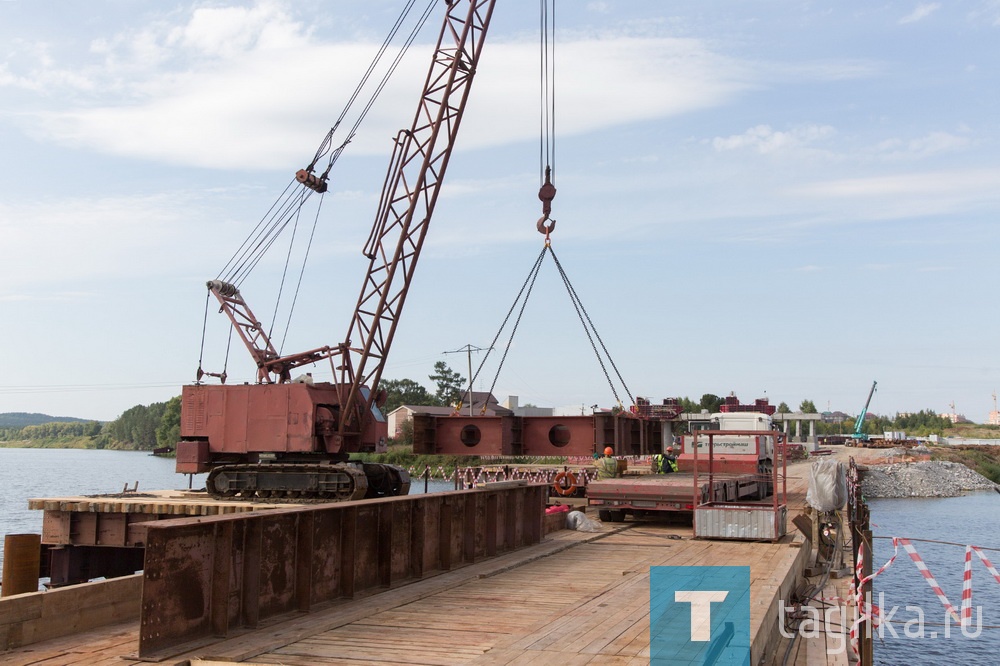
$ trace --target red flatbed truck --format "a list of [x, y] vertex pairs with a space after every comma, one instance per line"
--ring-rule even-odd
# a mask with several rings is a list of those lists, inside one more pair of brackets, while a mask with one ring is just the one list
[[711, 422], [714, 429], [697, 435], [685, 435], [682, 439], [677, 472], [665, 474], [631, 473], [618, 478], [590, 481], [586, 487], [588, 505], [597, 508], [601, 521], [622, 522], [627, 514], [639, 517], [655, 512], [693, 512], [697, 506], [713, 502], [733, 502], [761, 500], [771, 494], [775, 443], [779, 436], [772, 428], [769, 414], [744, 412], [714, 414]]

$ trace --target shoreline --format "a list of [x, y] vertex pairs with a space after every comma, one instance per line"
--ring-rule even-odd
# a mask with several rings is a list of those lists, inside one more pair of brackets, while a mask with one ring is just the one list
[[960, 496], [970, 492], [993, 490], [1000, 492], [1000, 486], [962, 463], [945, 461], [908, 461], [886, 464], [865, 464], [861, 481], [862, 491], [865, 497], [873, 499], [952, 497]]

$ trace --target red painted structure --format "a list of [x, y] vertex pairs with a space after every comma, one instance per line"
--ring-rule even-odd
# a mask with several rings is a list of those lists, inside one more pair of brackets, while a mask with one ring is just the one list
[[589, 456], [609, 446], [619, 455], [647, 455], [661, 451], [664, 424], [661, 420], [643, 419], [629, 412], [602, 412], [587, 416], [545, 416], [529, 417], [507, 416], [438, 416], [418, 413], [413, 415], [414, 429], [414, 452], [420, 454], [470, 455], [581, 456]]
[[[327, 383], [289, 383], [283, 384], [206, 386], [202, 385], [184, 386], [182, 396], [181, 434], [183, 446], [178, 446], [176, 470], [181, 473], [205, 473], [215, 464], [250, 459], [255, 463], [263, 453], [278, 455], [284, 460], [292, 460], [299, 454], [321, 452], [335, 454], [344, 449], [344, 441], [335, 426], [340, 394], [335, 385]], [[378, 442], [384, 443], [387, 435], [387, 424], [379, 411], [374, 409], [361, 434], [360, 441], [369, 444], [370, 450], [375, 450]]]
[[[387, 474], [394, 475], [386, 494], [405, 493], [409, 483], [403, 472], [368, 465], [362, 477], [345, 463], [352, 452], [376, 450], [385, 439], [386, 427], [377, 409], [386, 397], [377, 388], [447, 169], [484, 43], [496, 0], [448, 0], [436, 47], [411, 127], [398, 132], [374, 223], [363, 253], [370, 261], [344, 343], [282, 356], [242, 296], [237, 285], [218, 279], [206, 283], [257, 365], [257, 384], [233, 387], [225, 385], [226, 373], [206, 373], [199, 366], [198, 385], [184, 387], [177, 471], [183, 473], [212, 470], [206, 486], [214, 494], [245, 497], [276, 492], [303, 493], [328, 497], [323, 484], [337, 482], [339, 495], [350, 497], [352, 482], [363, 495], [366, 475], [369, 487]], [[264, 459], [288, 463], [343, 463], [336, 478], [320, 479], [324, 468], [259, 472], [254, 465]], [[330, 361], [334, 382], [314, 385], [292, 383], [292, 370], [326, 360]], [[311, 166], [295, 175], [302, 187], [320, 193], [326, 190], [325, 175], [316, 179]], [[224, 385], [202, 385], [204, 375], [219, 377]], [[271, 474], [269, 484], [261, 484], [264, 474]]]

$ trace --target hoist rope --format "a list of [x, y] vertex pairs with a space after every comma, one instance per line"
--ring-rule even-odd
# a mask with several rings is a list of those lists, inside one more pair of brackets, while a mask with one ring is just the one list
[[274, 326], [277, 320], [278, 312], [290, 263], [301, 212], [301, 208], [297, 208], [293, 216], [295, 222], [292, 226], [292, 230], [289, 241], [284, 265], [271, 320], [271, 324], [267, 334], [269, 339], [272, 338]]
[[237, 249], [219, 272], [215, 278], [231, 282], [233, 275], [238, 273], [252, 252], [254, 247], [253, 242], [266, 233], [265, 223], [269, 220], [274, 220], [275, 210], [285, 198], [289, 191], [295, 185], [296, 181], [292, 179], [281, 194], [272, 204], [268, 211], [263, 215], [254, 228]]
[[202, 370], [205, 345], [210, 298], [211, 294], [210, 292], [206, 292], [206, 297], [203, 320], [203, 325], [199, 355], [198, 366], [199, 371]]
[[308, 241], [303, 262], [302, 262], [296, 286], [285, 327], [283, 336], [281, 346], [278, 350], [280, 356], [290, 326], [292, 317], [300, 290], [305, 269], [306, 261], [310, 252], [318, 222], [320, 211], [322, 207], [323, 198], [320, 198], [315, 215], [311, 232]]
[[545, 170], [548, 166], [554, 175], [555, 169], [555, 5], [554, 0], [539, 0], [540, 40], [540, 112], [539, 173], [540, 184], [544, 179]]
[[218, 278], [238, 286], [250, 274], [287, 225], [292, 213], [303, 205], [306, 199], [312, 194], [312, 190], [301, 188], [288, 193], [279, 208], [277, 201], [271, 208], [269, 219], [261, 221], [243, 243], [237, 253], [227, 264], [228, 271], [221, 272]]
[[[206, 298], [203, 321], [203, 326], [199, 356], [197, 377], [199, 382], [203, 373], [203, 360], [205, 345], [208, 315], [211, 292], [206, 292]], [[222, 372], [220, 376], [222, 377], [224, 383], [227, 371], [233, 332], [235, 327], [231, 322]]]
[[622, 403], [597, 344], [602, 350], [632, 404], [634, 399], [603, 341], [597, 331], [590, 316], [550, 244], [546, 243], [534, 263], [484, 357], [481, 361], [474, 376], [470, 380], [468, 393], [471, 399], [472, 389], [488, 358], [511, 318], [511, 316], [520, 302], [520, 307], [489, 390], [490, 395], [495, 388], [504, 363], [506, 359], [546, 254], [550, 253], [571, 300], [604, 375], [618, 404]]
[[629, 398], [630, 402], [634, 404], [634, 399], [598, 332], [561, 264], [551, 247], [547, 246], [559, 271], [565, 285], [589, 340], [617, 402], [621, 405], [621, 401], [615, 389], [602, 358], [596, 347], [590, 334], [592, 330], [614, 371]]
[[[341, 113], [319, 148], [307, 171], [312, 172], [316, 164], [329, 150], [334, 134], [365, 86], [415, 4], [415, 0], [409, 0], [400, 14]], [[438, 0], [430, 0], [428, 4], [371, 96], [349, 132], [348, 136], [332, 154], [324, 174], [327, 175], [345, 147], [353, 138], [358, 128], [387, 83], [430, 15]]]
[[543, 247], [515, 299], [482, 360], [475, 374], [470, 380], [468, 395], [471, 399], [475, 380], [479, 375], [490, 353], [494, 348], [497, 341], [506, 327], [512, 314], [523, 296], [524, 299], [512, 329], [510, 337], [505, 347], [495, 375], [489, 391], [491, 395], [499, 378], [500, 372], [508, 353], [528, 300], [543, 261], [547, 247]]
[[[220, 272], [217, 278], [238, 286], [253, 270], [272, 245], [276, 236], [280, 235], [305, 203], [312, 191], [304, 187], [293, 189], [297, 182], [293, 179], [254, 228]], [[403, 9], [338, 118], [319, 146], [309, 167], [310, 172], [314, 167], [316, 162], [330, 152], [330, 158], [324, 174], [325, 178], [345, 147], [354, 137], [360, 125], [371, 109], [429, 17], [438, 0], [431, 0], [408, 35], [351, 128], [345, 141], [331, 152], [333, 135], [357, 100], [414, 6], [416, 0], [410, 0]]]

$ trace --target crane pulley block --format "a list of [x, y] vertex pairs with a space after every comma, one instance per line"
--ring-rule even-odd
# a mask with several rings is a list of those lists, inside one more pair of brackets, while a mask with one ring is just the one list
[[324, 193], [328, 190], [328, 185], [326, 181], [305, 169], [301, 169], [296, 172], [296, 180], [309, 188], [319, 193]]

